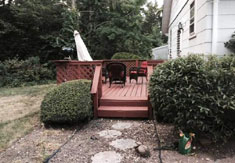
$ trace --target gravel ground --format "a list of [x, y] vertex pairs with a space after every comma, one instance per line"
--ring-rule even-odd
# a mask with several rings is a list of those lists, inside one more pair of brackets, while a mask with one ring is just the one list
[[52, 153], [62, 145], [68, 138], [72, 133], [73, 132], [72, 130], [50, 129], [46, 129], [42, 127], [41, 128], [37, 127], [36, 129], [29, 134], [15, 142], [11, 147], [0, 153], [0, 163], [41, 163], [46, 157]]
[[[157, 147], [157, 139], [155, 133], [154, 126], [151, 121], [135, 120], [100, 119], [96, 120], [93, 120], [76, 133], [72, 139], [49, 161], [52, 163], [92, 163], [92, 157], [98, 153], [108, 151], [114, 151], [122, 156], [121, 163], [155, 163], [159, 162], [158, 151], [153, 149]], [[24, 162], [40, 162], [59, 147], [61, 145], [70, 137], [74, 130], [69, 130], [37, 128], [30, 134], [16, 142], [13, 146], [0, 154], [0, 162], [5, 163], [12, 162], [17, 163]], [[168, 150], [162, 151], [162, 159], [164, 163], [197, 163], [210, 163], [214, 162], [219, 163], [235, 163], [235, 141], [233, 141], [225, 145], [206, 146], [208, 147], [197, 146], [194, 154], [190, 156], [181, 155], [176, 151]], [[109, 144], [118, 139], [131, 139], [135, 140], [137, 144], [140, 143], [147, 146], [150, 150], [151, 156], [147, 158], [144, 158], [139, 155], [134, 148], [124, 150], [118, 149]], [[172, 145], [178, 138], [173, 126], [164, 124], [157, 124], [157, 127], [162, 144], [163, 145]], [[119, 130], [122, 134], [114, 134], [114, 137], [102, 137], [99, 133], [104, 130], [117, 130], [111, 126], [120, 122], [130, 123], [131, 127]]]

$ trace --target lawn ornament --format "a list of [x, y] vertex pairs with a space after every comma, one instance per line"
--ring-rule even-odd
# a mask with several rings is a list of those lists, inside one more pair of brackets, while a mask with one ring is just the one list
[[192, 147], [191, 143], [192, 144], [193, 137], [195, 137], [195, 134], [194, 133], [184, 134], [180, 129], [180, 133], [179, 146], [179, 152], [182, 154], [189, 154], [191, 151]]

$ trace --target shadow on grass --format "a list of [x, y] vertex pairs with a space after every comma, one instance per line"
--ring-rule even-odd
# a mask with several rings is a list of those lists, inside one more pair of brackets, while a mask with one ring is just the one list
[[0, 123], [0, 151], [4, 150], [5, 149], [12, 143], [16, 141], [23, 136], [29, 133], [33, 130], [36, 125], [39, 125], [39, 112], [36, 112], [29, 114], [24, 117], [11, 121], [3, 122], [5, 123]]

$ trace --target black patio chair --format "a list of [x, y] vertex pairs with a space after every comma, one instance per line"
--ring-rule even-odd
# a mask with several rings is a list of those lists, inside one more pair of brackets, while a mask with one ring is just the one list
[[105, 79], [104, 83], [106, 84], [106, 82], [108, 78], [108, 73], [105, 67], [103, 67], [102, 70], [102, 77], [106, 78]]
[[108, 75], [110, 86], [109, 86], [110, 88], [113, 81], [117, 84], [123, 84], [125, 87], [126, 77], [126, 65], [122, 63], [116, 62], [112, 63], [107, 64], [106, 69], [108, 71]]

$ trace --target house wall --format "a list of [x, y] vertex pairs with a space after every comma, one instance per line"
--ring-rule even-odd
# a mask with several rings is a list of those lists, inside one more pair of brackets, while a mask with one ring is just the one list
[[218, 35], [217, 44], [217, 48], [216, 50], [218, 55], [222, 55], [231, 53], [228, 49], [224, 47], [224, 42], [227, 42], [231, 37], [231, 36], [235, 30], [235, 0], [220, 0], [219, 3], [218, 10], [219, 15], [218, 16]]
[[[195, 0], [195, 37], [191, 37], [189, 33], [190, 6], [193, 0], [173, 0], [172, 4], [171, 15], [168, 34], [169, 34], [169, 40], [168, 40], [170, 56], [172, 58], [177, 58], [177, 35], [178, 25], [180, 21], [183, 25], [183, 29], [181, 32], [181, 39], [180, 44], [181, 54], [179, 55], [183, 56], [187, 55], [191, 53], [208, 54], [212, 54], [212, 36], [213, 30], [212, 32], [213, 22], [213, 0]], [[222, 55], [230, 53], [224, 46], [224, 42], [228, 41], [232, 34], [235, 30], [235, 14], [235, 0], [219, 0], [218, 11], [218, 28], [217, 33], [218, 35], [216, 43], [216, 55]]]
[[166, 46], [163, 46], [152, 49], [152, 55], [154, 60], [168, 60], [168, 45], [164, 45]]

